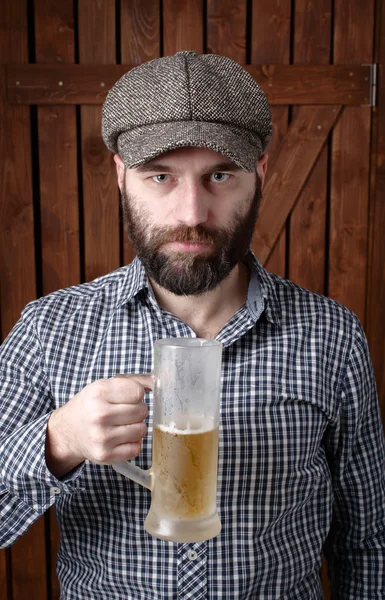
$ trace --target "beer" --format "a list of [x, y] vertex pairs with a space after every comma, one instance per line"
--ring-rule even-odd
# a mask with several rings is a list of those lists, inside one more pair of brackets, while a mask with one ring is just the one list
[[200, 518], [212, 515], [216, 510], [217, 459], [218, 453], [218, 428], [201, 432], [174, 430], [160, 426], [155, 426], [153, 434], [153, 473], [154, 477], [153, 500], [157, 511], [179, 518]]
[[151, 509], [146, 521], [146, 530], [159, 537], [176, 536], [182, 541], [193, 541], [194, 534], [202, 538], [202, 531], [207, 530], [207, 539], [220, 532], [220, 522], [217, 515], [216, 499], [218, 445], [218, 427], [213, 429], [194, 431], [190, 429], [182, 430], [175, 427], [166, 427], [162, 425], [155, 425], [153, 431], [153, 453], [152, 474], [153, 480]]

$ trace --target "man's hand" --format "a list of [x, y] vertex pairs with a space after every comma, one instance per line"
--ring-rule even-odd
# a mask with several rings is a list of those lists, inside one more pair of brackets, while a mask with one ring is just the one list
[[59, 478], [86, 459], [99, 464], [108, 464], [131, 459], [138, 455], [141, 449], [142, 438], [146, 435], [146, 426], [144, 421], [149, 411], [143, 401], [145, 390], [152, 389], [153, 382], [150, 375], [118, 375], [110, 379], [97, 381], [87, 386], [72, 398], [63, 406], [53, 412], [48, 422], [46, 440], [46, 459], [48, 467], [52, 474]]

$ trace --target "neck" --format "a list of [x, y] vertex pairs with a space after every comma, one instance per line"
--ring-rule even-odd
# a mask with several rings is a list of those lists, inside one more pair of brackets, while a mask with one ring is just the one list
[[245, 264], [239, 263], [221, 283], [212, 291], [196, 296], [178, 296], [159, 286], [154, 280], [150, 279], [158, 305], [189, 325], [199, 337], [214, 339], [219, 332], [226, 323], [246, 301], [250, 274]]

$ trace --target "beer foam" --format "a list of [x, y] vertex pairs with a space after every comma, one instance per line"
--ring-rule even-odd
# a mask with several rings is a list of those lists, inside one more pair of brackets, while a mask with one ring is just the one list
[[191, 419], [186, 419], [186, 427], [182, 428], [177, 426], [177, 425], [174, 421], [170, 421], [170, 425], [158, 424], [154, 425], [162, 431], [167, 433], [171, 433], [180, 435], [185, 434], [198, 434], [208, 432], [216, 429], [217, 427], [214, 422], [213, 416], [202, 423], [202, 418], [198, 418], [201, 423], [199, 427], [198, 425], [196, 416]]

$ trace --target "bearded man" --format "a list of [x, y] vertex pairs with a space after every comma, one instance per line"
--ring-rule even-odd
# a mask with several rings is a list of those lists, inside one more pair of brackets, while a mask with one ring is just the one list
[[[28, 305], [1, 350], [0, 451], [1, 547], [10, 546], [54, 503], [61, 534], [57, 568], [63, 600], [158, 599], [266, 599], [309, 600], [322, 598], [320, 568], [323, 551], [327, 554], [335, 599], [385, 598], [385, 516], [384, 441], [373, 372], [364, 332], [355, 314], [339, 304], [267, 272], [250, 250], [267, 168], [266, 147], [273, 131], [269, 107], [261, 88], [240, 65], [223, 56], [185, 51], [140, 65], [123, 76], [111, 89], [103, 106], [102, 137], [114, 155], [126, 229], [137, 255], [133, 263], [92, 282], [59, 291]], [[220, 445], [218, 472], [218, 507], [223, 531], [205, 542], [175, 543], [151, 537], [142, 526], [150, 505], [150, 492], [119, 474], [111, 465], [130, 459], [145, 470], [151, 466], [153, 344], [161, 338], [216, 338], [223, 346]]]

